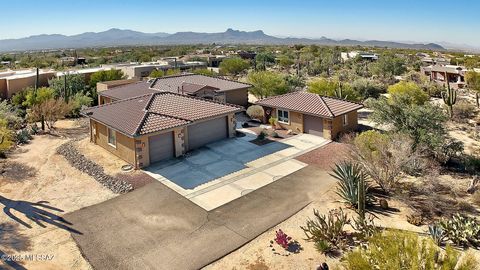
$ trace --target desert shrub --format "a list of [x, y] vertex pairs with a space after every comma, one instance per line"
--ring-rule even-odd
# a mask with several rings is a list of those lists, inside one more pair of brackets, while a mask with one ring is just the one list
[[56, 121], [63, 118], [71, 112], [72, 108], [71, 104], [68, 104], [63, 101], [64, 100], [51, 98], [39, 104], [34, 105], [28, 115], [29, 121], [36, 122], [44, 119], [47, 126], [50, 130], [52, 130]]
[[455, 105], [454, 116], [454, 120], [464, 122], [471, 118], [475, 115], [475, 111], [476, 109], [474, 105], [469, 103], [463, 100], [458, 102]]
[[387, 91], [390, 95], [389, 99], [391, 103], [395, 103], [399, 100], [406, 101], [410, 104], [423, 105], [429, 98], [427, 94], [414, 82], [409, 82], [403, 81], [388, 87]]
[[306, 240], [315, 242], [317, 246], [318, 245], [324, 245], [318, 243], [324, 241], [333, 247], [343, 249], [346, 233], [344, 229], [345, 225], [349, 224], [350, 222], [347, 216], [341, 208], [329, 211], [327, 215], [323, 215], [318, 212], [318, 210], [314, 210], [315, 219], [308, 219], [305, 226], [299, 226], [304, 232], [306, 236]]
[[322, 240], [320, 240], [314, 243], [315, 247], [315, 249], [319, 252], [323, 254], [327, 254], [333, 251], [334, 250], [332, 246], [329, 242]]
[[367, 79], [363, 78], [362, 78], [355, 80], [351, 85], [352, 89], [359, 94], [362, 98], [362, 99], [373, 98], [378, 98], [381, 94], [386, 92], [386, 88], [385, 87], [382, 83]]
[[274, 127], [277, 125], [278, 121], [278, 119], [274, 117], [271, 117], [269, 120], [270, 125]]
[[89, 94], [76, 93], [70, 101], [71, 111], [68, 116], [78, 117], [82, 108], [88, 107], [92, 104], [93, 100], [89, 95]]
[[257, 139], [260, 140], [265, 140], [268, 135], [266, 131], [262, 130], [257, 136]]
[[416, 152], [412, 150], [412, 140], [407, 136], [399, 134], [392, 134], [388, 135], [375, 131], [366, 131], [357, 136], [354, 140], [353, 157], [362, 166], [373, 181], [383, 190], [388, 193], [393, 191], [402, 176], [401, 174], [406, 166], [414, 159], [418, 158]]
[[473, 155], [463, 155], [462, 160], [462, 162], [466, 172], [473, 175], [480, 175], [480, 158], [477, 157]]
[[478, 190], [473, 194], [472, 199], [473, 203], [477, 205], [479, 208], [480, 206], [480, 190]]
[[431, 239], [422, 239], [416, 234], [411, 232], [389, 231], [376, 234], [369, 239], [367, 247], [363, 249], [359, 248], [348, 253], [343, 260], [343, 265], [346, 270], [363, 270], [386, 269], [440, 269], [444, 270], [467, 269], [474, 269], [469, 267], [476, 265], [476, 260], [470, 256], [461, 260], [461, 254], [450, 246], [446, 247], [445, 251], [443, 251], [435, 245]]
[[259, 120], [263, 119], [264, 115], [264, 111], [262, 106], [257, 105], [253, 105], [249, 107], [248, 107], [246, 112], [249, 117], [253, 119], [259, 119]]
[[472, 246], [475, 247], [480, 247], [480, 222], [476, 218], [472, 217], [464, 216], [459, 214], [455, 214], [451, 219], [444, 218], [439, 222], [439, 226], [444, 230], [445, 239], [449, 240], [456, 245], [464, 247]]
[[364, 241], [373, 236], [374, 234], [379, 232], [380, 228], [376, 226], [374, 222], [375, 216], [370, 214], [369, 215], [365, 217], [359, 216], [353, 219], [351, 223], [352, 228], [355, 230], [355, 234], [359, 240]]
[[14, 144], [14, 132], [8, 128], [8, 125], [6, 120], [4, 119], [0, 119], [0, 156], [3, 157], [5, 156], [5, 152], [9, 150]]
[[0, 102], [0, 119], [2, 119], [6, 122], [2, 123], [4, 124], [9, 128], [15, 129], [20, 127], [23, 121], [21, 117], [19, 117], [17, 112], [12, 104], [8, 103], [7, 100], [4, 100]]
[[27, 143], [34, 138], [32, 137], [31, 133], [27, 130], [29, 129], [22, 129], [16, 132], [16, 139], [15, 139], [17, 144], [23, 144]]
[[[330, 175], [338, 180], [337, 185], [337, 190], [336, 192], [342, 199], [353, 207], [357, 207], [359, 202], [359, 188], [363, 188], [363, 193], [365, 196], [364, 201], [360, 203], [366, 204], [371, 203], [374, 197], [369, 193], [369, 185], [366, 181], [367, 176], [360, 164], [349, 162], [344, 161], [344, 162], [335, 165], [335, 167]], [[364, 182], [363, 187], [359, 187], [359, 182]]]
[[373, 122], [390, 127], [392, 132], [396, 132], [408, 135], [413, 141], [413, 148], [421, 150], [424, 155], [441, 159], [439, 161], [445, 162], [449, 160], [449, 157], [445, 157], [444, 152], [449, 146], [453, 146], [457, 147], [463, 145], [460, 143], [451, 144], [456, 140], [449, 139], [445, 125], [448, 118], [444, 111], [441, 107], [426, 103], [423, 105], [410, 104], [408, 100], [400, 95], [394, 103], [390, 103], [387, 99], [383, 98], [376, 100], [370, 100], [368, 106], [374, 110], [369, 117]]

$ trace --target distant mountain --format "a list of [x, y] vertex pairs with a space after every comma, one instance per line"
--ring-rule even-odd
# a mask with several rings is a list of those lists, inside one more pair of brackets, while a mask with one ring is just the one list
[[300, 38], [281, 38], [268, 35], [260, 30], [250, 32], [228, 29], [224, 32], [216, 33], [178, 32], [173, 34], [163, 33], [146, 33], [129, 30], [123, 30], [114, 28], [103, 32], [88, 32], [76, 35], [67, 36], [58, 34], [48, 35], [39, 35], [16, 39], [10, 39], [0, 40], [0, 51], [18, 51], [52, 49], [81, 48], [86, 47], [132, 46], [137, 45], [163, 45], [186, 44], [210, 44], [214, 43], [221, 44], [276, 44], [280, 45], [303, 44], [334, 45], [343, 45], [356, 46], [354, 45], [400, 48], [429, 49], [432, 50], [444, 50], [443, 46], [433, 43], [424, 44], [420, 43], [416, 44], [376, 40], [362, 41], [346, 39], [342, 40], [335, 40], [324, 37], [318, 39]]

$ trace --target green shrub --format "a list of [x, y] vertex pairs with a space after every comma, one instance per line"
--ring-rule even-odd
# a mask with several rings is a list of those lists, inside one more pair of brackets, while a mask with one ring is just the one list
[[439, 226], [443, 229], [444, 233], [446, 239], [452, 241], [456, 245], [464, 247], [472, 246], [475, 247], [480, 247], [480, 225], [479, 221], [475, 218], [456, 214], [452, 218], [448, 219], [444, 218], [439, 222]]
[[330, 175], [338, 180], [337, 185], [337, 189], [336, 193], [346, 202], [350, 204], [353, 207], [358, 207], [359, 199], [359, 182], [363, 181], [363, 194], [365, 195], [363, 203], [364, 205], [372, 202], [373, 196], [369, 192], [369, 185], [366, 181], [367, 176], [363, 169], [360, 165], [356, 163], [348, 162], [344, 161], [344, 162], [335, 165], [335, 167]]
[[333, 249], [330, 243], [326, 241], [322, 240], [318, 240], [320, 241], [315, 242], [315, 249], [319, 252], [323, 254], [327, 254], [333, 251]]
[[427, 94], [416, 84], [413, 82], [407, 82], [403, 81], [388, 87], [387, 91], [390, 95], [390, 102], [393, 103], [397, 102], [399, 100], [408, 101], [409, 104], [423, 105], [429, 98]]
[[376, 234], [369, 239], [367, 247], [364, 250], [359, 248], [348, 253], [343, 259], [343, 265], [346, 270], [365, 270], [388, 269], [435, 269], [444, 270], [467, 269], [475, 269], [473, 268], [466, 268], [477, 264], [476, 260], [470, 256], [460, 261], [461, 254], [448, 245], [444, 252], [435, 245], [431, 239], [422, 239], [416, 234], [411, 232], [389, 231]]
[[265, 140], [268, 135], [266, 132], [267, 131], [262, 130], [257, 136], [257, 139], [260, 140]]
[[21, 129], [21, 130], [16, 132], [16, 140], [17, 144], [25, 144], [29, 142], [29, 141], [33, 139], [32, 135], [30, 133], [27, 129]]
[[72, 108], [72, 110], [69, 116], [78, 117], [82, 108], [91, 106], [93, 101], [93, 100], [88, 94], [76, 93], [70, 101]]
[[328, 243], [333, 247], [338, 248], [343, 248], [346, 234], [344, 227], [351, 222], [341, 208], [329, 211], [327, 215], [323, 215], [318, 212], [319, 211], [314, 209], [314, 219], [308, 219], [305, 226], [299, 226], [304, 232], [306, 236], [306, 241], [312, 241], [316, 243], [316, 245], [324, 245], [318, 243], [324, 241]]

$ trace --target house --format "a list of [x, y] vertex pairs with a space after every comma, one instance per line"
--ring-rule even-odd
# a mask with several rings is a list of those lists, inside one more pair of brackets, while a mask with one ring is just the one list
[[301, 91], [299, 91], [277, 96], [266, 98], [255, 103], [261, 105], [264, 109], [267, 121], [271, 117], [276, 118], [279, 125], [285, 129], [291, 130], [295, 133], [307, 133], [317, 135], [329, 139], [335, 139], [339, 134], [355, 130], [358, 124], [358, 116], [357, 111], [364, 106], [361, 104], [339, 99]]
[[97, 91], [100, 92], [106, 90], [111, 89], [115, 87], [121, 86], [137, 82], [140, 80], [136, 78], [132, 78], [134, 79], [123, 79], [110, 81], [98, 82], [96, 86]]
[[11, 98], [15, 94], [23, 90], [28, 87], [34, 87], [36, 83], [41, 87], [48, 86], [48, 80], [52, 79], [55, 75], [55, 72], [51, 70], [38, 70], [38, 83], [37, 80], [37, 73], [36, 69], [28, 69], [26, 70], [8, 70], [0, 73], [0, 98]]
[[81, 112], [90, 119], [90, 141], [106, 149], [117, 156], [138, 168], [146, 167], [153, 163], [172, 158], [181, 156], [188, 151], [201, 147], [209, 143], [235, 136], [235, 128], [236, 124], [235, 113], [242, 111], [242, 107], [229, 104], [224, 104], [212, 101], [175, 93], [159, 91], [142, 95], [93, 107]]
[[465, 67], [453, 65], [432, 65], [425, 67], [421, 67], [421, 71], [424, 75], [429, 76], [431, 80], [444, 85], [447, 80], [449, 84], [453, 89], [463, 88], [466, 86], [465, 77], [466, 72], [469, 71]]
[[193, 74], [181, 74], [183, 75], [168, 76], [155, 79], [151, 83], [147, 82], [139, 82], [116, 87], [105, 91], [99, 92], [99, 104], [103, 104], [109, 102], [137, 96], [141, 94], [146, 94], [158, 92], [169, 92], [197, 97], [214, 100], [219, 102], [239, 105], [244, 107], [248, 105], [248, 89], [252, 86], [248, 84], [215, 77]]
[[352, 52], [341, 52], [341, 58], [343, 61], [347, 61], [351, 59], [355, 59], [355, 58], [359, 57], [363, 60], [374, 61], [378, 60], [378, 55], [374, 53], [366, 52], [350, 51]]

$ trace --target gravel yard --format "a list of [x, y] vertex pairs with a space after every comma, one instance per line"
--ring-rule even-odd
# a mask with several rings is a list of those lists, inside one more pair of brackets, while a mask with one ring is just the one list
[[322, 170], [329, 170], [334, 167], [336, 163], [345, 160], [346, 156], [348, 156], [348, 146], [345, 144], [336, 142], [332, 142], [327, 145], [304, 154], [296, 158], [296, 159], [300, 161], [317, 167]]
[[[3, 163], [0, 178], [0, 205], [4, 211], [10, 212], [12, 216], [2, 213], [0, 217], [0, 226], [3, 230], [0, 240], [0, 253], [8, 255], [27, 255], [32, 254], [53, 255], [53, 259], [45, 261], [31, 261], [9, 262], [10, 266], [20, 269], [19, 264], [28, 269], [91, 269], [90, 265], [86, 262], [72, 238], [69, 229], [73, 224], [60, 218], [65, 214], [112, 198], [116, 195], [89, 176], [72, 167], [65, 158], [55, 152], [57, 148], [70, 140], [70, 135], [77, 137], [83, 136], [72, 131], [74, 129], [80, 130], [73, 120], [65, 120], [66, 122], [59, 121], [57, 129], [66, 136], [57, 136], [47, 135], [35, 136], [31, 142], [16, 149]], [[5, 261], [0, 261], [0, 268], [5, 267]]]

